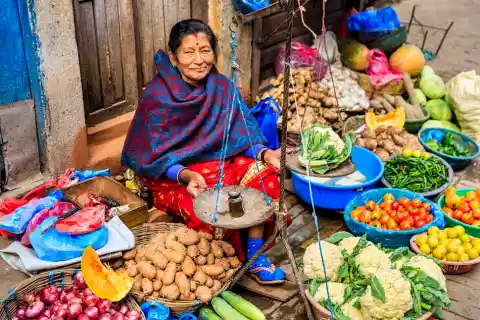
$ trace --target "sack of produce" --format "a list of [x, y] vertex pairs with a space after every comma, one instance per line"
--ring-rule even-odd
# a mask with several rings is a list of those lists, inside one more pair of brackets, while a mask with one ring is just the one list
[[[328, 69], [328, 64], [327, 60], [322, 59], [316, 48], [311, 48], [299, 42], [292, 42], [291, 51], [291, 58], [290, 63], [291, 69], [294, 69], [307, 67], [312, 68], [316, 79], [319, 80], [323, 78], [326, 73]], [[277, 76], [284, 73], [285, 63], [285, 45], [281, 47], [281, 48], [276, 58], [275, 65], [275, 72]]]
[[472, 71], [460, 73], [448, 82], [446, 86], [448, 91], [449, 100], [452, 102], [452, 106], [461, 129], [463, 133], [480, 143], [480, 76], [476, 74], [476, 71], [472, 70]]

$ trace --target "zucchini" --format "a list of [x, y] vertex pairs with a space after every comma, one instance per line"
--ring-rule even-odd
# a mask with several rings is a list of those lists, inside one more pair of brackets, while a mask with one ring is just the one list
[[199, 319], [202, 320], [222, 320], [222, 318], [216, 314], [214, 310], [213, 309], [206, 307], [204, 307], [200, 309], [199, 314]]
[[235, 309], [223, 299], [218, 297], [216, 297], [211, 300], [211, 304], [216, 313], [223, 319], [226, 320], [249, 320], [248, 318], [243, 315]]
[[230, 291], [224, 291], [219, 295], [225, 300], [234, 308], [242, 314], [250, 319], [255, 320], [265, 320], [266, 318], [262, 311], [256, 306], [240, 296]]

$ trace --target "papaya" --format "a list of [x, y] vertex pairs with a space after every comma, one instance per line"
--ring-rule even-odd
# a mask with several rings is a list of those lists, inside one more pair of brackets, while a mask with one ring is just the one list
[[339, 43], [339, 49], [341, 57], [342, 64], [346, 67], [353, 70], [357, 71], [361, 71], [365, 70], [368, 66], [368, 54], [369, 50], [367, 46], [358, 42], [353, 40], [348, 39], [346, 40], [341, 40]]
[[403, 107], [398, 107], [394, 110], [384, 115], [375, 115], [375, 113], [370, 111], [365, 114], [365, 123], [369, 129], [375, 129], [381, 127], [390, 127], [403, 128], [405, 121], [405, 113]]
[[81, 270], [86, 284], [91, 291], [97, 296], [102, 299], [107, 299], [114, 302], [122, 300], [130, 291], [132, 288], [134, 283], [134, 279], [125, 274], [117, 273], [112, 269], [102, 264], [96, 251], [91, 247], [87, 247], [82, 254], [81, 263]]
[[389, 61], [391, 69], [402, 72], [407, 72], [412, 76], [416, 76], [420, 74], [425, 65], [425, 59], [422, 50], [418, 47], [412, 44], [405, 44], [394, 52], [390, 57]]

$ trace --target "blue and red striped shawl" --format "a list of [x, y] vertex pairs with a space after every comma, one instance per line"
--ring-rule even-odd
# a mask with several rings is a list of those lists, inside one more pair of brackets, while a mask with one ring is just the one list
[[[143, 177], [157, 179], [163, 175], [169, 167], [175, 164], [187, 165], [193, 163], [216, 160], [220, 159], [223, 135], [226, 124], [227, 107], [231, 103], [233, 91], [233, 84], [228, 78], [214, 70], [206, 78], [203, 85], [197, 88], [193, 88], [184, 81], [179, 72], [170, 62], [167, 55], [163, 51], [159, 51], [155, 57], [157, 74], [147, 86], [129, 129], [122, 155], [122, 164], [134, 170], [136, 174]], [[235, 88], [242, 104], [235, 108], [231, 127], [227, 152], [227, 158], [241, 153], [250, 147], [250, 144], [244, 122], [239, 108], [243, 108], [248, 128], [254, 144], [264, 144], [266, 141], [253, 116], [249, 115], [247, 108], [237, 89]]]

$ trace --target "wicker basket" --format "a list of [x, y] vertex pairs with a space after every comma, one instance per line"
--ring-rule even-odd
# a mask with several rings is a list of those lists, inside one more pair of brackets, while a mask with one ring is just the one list
[[364, 73], [356, 72], [358, 76], [358, 82], [361, 88], [364, 89], [369, 97], [373, 97], [377, 93], [385, 93], [393, 95], [399, 95], [405, 93], [405, 89], [404, 85], [403, 80], [397, 81], [392, 81], [385, 85], [379, 88], [375, 88], [371, 85], [370, 76]]
[[[62, 288], [69, 288], [72, 284], [72, 279], [76, 272], [76, 269], [66, 269], [64, 270], [60, 270], [45, 272], [25, 280], [12, 289], [10, 296], [2, 298], [2, 307], [0, 310], [0, 319], [11, 319], [20, 305], [19, 299], [23, 294], [36, 292], [45, 287], [52, 284]], [[145, 319], [140, 307], [133, 297], [129, 295], [122, 301], [128, 306], [130, 310], [135, 310], [141, 312], [141, 319]]]
[[[185, 225], [176, 223], [150, 223], [148, 224], [144, 224], [132, 229], [135, 236], [136, 245], [148, 244], [150, 242], [151, 238], [160, 233], [166, 233], [176, 230]], [[193, 301], [171, 301], [166, 299], [160, 298], [153, 299], [149, 297], [145, 297], [141, 291], [132, 290], [130, 294], [136, 298], [139, 303], [156, 301], [170, 308], [171, 313], [176, 316], [180, 316], [182, 314], [193, 311], [200, 307], [201, 303], [197, 300]], [[228, 290], [232, 284], [231, 279], [225, 283], [217, 293], [216, 295], [225, 290]], [[236, 270], [237, 272], [241, 265]]]

